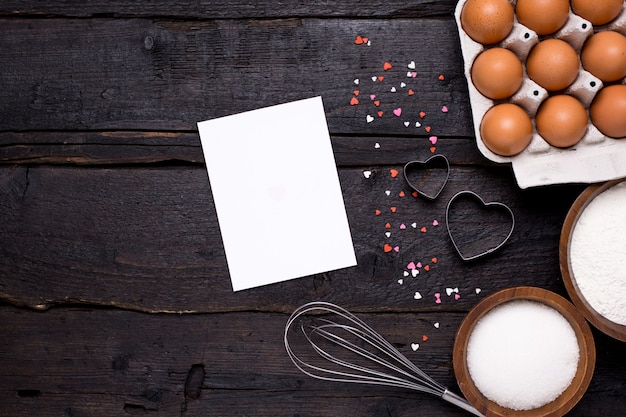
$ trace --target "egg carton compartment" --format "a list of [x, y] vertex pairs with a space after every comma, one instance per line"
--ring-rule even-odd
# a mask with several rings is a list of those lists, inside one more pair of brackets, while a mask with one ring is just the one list
[[[563, 40], [572, 46], [579, 56], [586, 39], [598, 31], [613, 30], [626, 36], [626, 1], [619, 16], [605, 25], [595, 27], [588, 21], [570, 11], [566, 23], [554, 34], [541, 36], [518, 21], [516, 15], [511, 32], [507, 37], [497, 44], [485, 46], [473, 40], [464, 30], [461, 23], [461, 12], [467, 0], [459, 0], [455, 10], [455, 15], [464, 62], [464, 71], [467, 81], [477, 146], [482, 154], [489, 160], [500, 163], [511, 163], [519, 187], [523, 188], [562, 183], [591, 183], [626, 177], [626, 138], [613, 138], [604, 135], [589, 121], [586, 133], [578, 143], [570, 147], [560, 148], [551, 145], [537, 133], [534, 116], [542, 102], [552, 94], [530, 79], [526, 72], [526, 59], [532, 48], [542, 40], [552, 38]], [[480, 133], [480, 125], [484, 115], [492, 106], [503, 102], [514, 103], [523, 108], [531, 118], [533, 126], [533, 136], [529, 145], [519, 154], [512, 156], [503, 156], [495, 153], [486, 147]], [[522, 62], [524, 70], [522, 85], [513, 96], [504, 100], [492, 100], [481, 94], [473, 84], [471, 70], [475, 59], [484, 50], [492, 47], [503, 47], [513, 52]], [[596, 94], [604, 87], [603, 82], [584, 69], [580, 63], [578, 75], [574, 82], [564, 90], [559, 92], [577, 97], [587, 112]], [[618, 82], [626, 85], [625, 78]], [[515, 8], [516, 1], [509, 1]]]

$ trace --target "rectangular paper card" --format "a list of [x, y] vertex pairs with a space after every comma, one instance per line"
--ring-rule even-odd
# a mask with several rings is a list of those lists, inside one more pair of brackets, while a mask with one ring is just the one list
[[197, 123], [198, 127], [228, 264], [233, 289], [237, 291], [356, 265], [356, 260], [321, 97], [307, 99], [260, 109]]

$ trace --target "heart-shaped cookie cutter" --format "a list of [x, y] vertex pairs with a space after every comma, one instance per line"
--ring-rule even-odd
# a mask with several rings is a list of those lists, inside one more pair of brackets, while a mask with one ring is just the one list
[[[505, 204], [498, 202], [491, 202], [487, 203], [477, 194], [471, 191], [465, 190], [466, 191], [461, 191], [454, 195], [449, 201], [446, 208], [446, 226], [448, 234], [456, 251], [464, 261], [471, 261], [488, 255], [498, 250], [503, 247], [512, 235], [515, 225], [515, 217], [510, 207]], [[499, 207], [509, 214], [511, 219], [511, 226], [509, 231], [505, 238], [496, 245], [488, 248], [474, 255], [468, 256], [464, 255], [459, 245], [453, 236], [450, 226], [450, 220], [449, 215], [452, 204], [459, 198], [465, 196], [469, 196], [478, 200], [484, 208], [495, 207]]]
[[[410, 161], [405, 164], [403, 172], [407, 184], [420, 195], [430, 200], [433, 200], [437, 198], [445, 186], [448, 180], [450, 171], [450, 167], [448, 159], [443, 154], [436, 154], [424, 161]], [[422, 170], [431, 169], [435, 169], [438, 162], [443, 163], [443, 167], [445, 168], [445, 177], [438, 189], [433, 193], [429, 193], [412, 183], [409, 177], [408, 171], [417, 169]]]

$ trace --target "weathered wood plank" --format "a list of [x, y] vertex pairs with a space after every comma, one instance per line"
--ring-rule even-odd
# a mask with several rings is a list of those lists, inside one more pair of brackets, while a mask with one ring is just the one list
[[[89, 416], [139, 414], [158, 416], [300, 415], [307, 416], [363, 415], [372, 416], [462, 416], [466, 414], [434, 397], [409, 391], [317, 381], [300, 373], [288, 359], [281, 341], [287, 314], [246, 312], [238, 313], [182, 315], [150, 315], [120, 310], [56, 309], [42, 313], [6, 307], [0, 307], [0, 391], [1, 414], [9, 416]], [[397, 314], [359, 314], [411, 360], [438, 381], [458, 391], [452, 368], [452, 349], [455, 333], [464, 315], [457, 313], [434, 312]], [[626, 406], [626, 386], [620, 382], [626, 370], [626, 364], [622, 359], [626, 351], [625, 344], [599, 336], [603, 349], [599, 351], [596, 376], [582, 401], [569, 415], [576, 416], [619, 415]], [[413, 352], [411, 343], [420, 343], [419, 349]], [[361, 304], [366, 310], [374, 307]], [[293, 349], [304, 347], [297, 343]]]
[[0, 5], [0, 15], [28, 15], [90, 17], [94, 16], [129, 17], [165, 17], [210, 19], [221, 18], [263, 18], [320, 16], [333, 17], [393, 18], [406, 17], [424, 17], [444, 15], [452, 15], [456, 0], [431, 1], [427, 0], [401, 1], [374, 1], [357, 3], [346, 1], [335, 1], [331, 3], [320, 1], [279, 2], [268, 0], [254, 2], [215, 0], [169, 2], [164, 0], [152, 1], [146, 4], [134, 4], [119, 0], [105, 1], [90, 0], [81, 2], [77, 1], [58, 2], [51, 4], [21, 0], [7, 0]]
[[[516, 285], [536, 285], [564, 293], [558, 266], [558, 242], [561, 225], [568, 208], [582, 186], [566, 186], [524, 191], [517, 190], [509, 170], [478, 167], [453, 167], [448, 185], [435, 203], [414, 198], [401, 175], [391, 179], [389, 168], [401, 170], [403, 166], [371, 167], [372, 177], [364, 178], [363, 169], [340, 169], [340, 178], [359, 266], [343, 270], [237, 293], [232, 292], [206, 171], [203, 167], [134, 168], [11, 167], [0, 168], [0, 235], [0, 293], [3, 300], [36, 308], [45, 308], [58, 303], [91, 303], [150, 311], [222, 311], [232, 309], [271, 309], [284, 311], [311, 299], [326, 298], [347, 305], [378, 305], [381, 309], [424, 310], [440, 309], [465, 311], [484, 295], [499, 289]], [[487, 201], [501, 201], [511, 206], [516, 216], [516, 231], [502, 251], [479, 262], [463, 263], [454, 251], [445, 229], [445, 206], [452, 195], [463, 189], [474, 190]], [[431, 270], [400, 284], [407, 264], [412, 261], [431, 264]], [[434, 292], [444, 293], [446, 287], [459, 287], [462, 299], [455, 301], [449, 296], [441, 306], [434, 305]], [[400, 247], [399, 252], [383, 253], [385, 243]], [[418, 302], [412, 297], [417, 290], [425, 297]], [[475, 288], [483, 289], [482, 296], [475, 295]]]
[[[0, 133], [0, 160], [0, 164], [78, 164], [82, 165], [154, 163], [180, 161], [191, 163], [203, 163], [204, 159], [199, 138], [197, 133], [172, 132], [142, 132], [119, 131], [115, 132], [14, 132]], [[413, 159], [425, 159], [433, 153], [429, 149], [432, 145], [426, 137], [359, 137], [331, 136], [336, 163], [341, 166], [396, 165], [405, 163]], [[436, 148], [436, 153], [444, 153], [451, 163], [457, 165], [494, 165], [480, 154], [473, 139], [463, 138], [439, 138]]]
[[[449, 137], [471, 137], [473, 133], [467, 90], [456, 26], [451, 16], [443, 19], [398, 19], [388, 20], [308, 19], [179, 21], [136, 19], [36, 19], [5, 18], [0, 20], [0, 48], [3, 54], [3, 66], [0, 72], [0, 131], [92, 131], [96, 130], [195, 131], [198, 121], [318, 95], [323, 96], [330, 133], [375, 136], [402, 135], [428, 137], [425, 126], [430, 126], [433, 134]], [[354, 45], [356, 35], [369, 36], [372, 46]], [[416, 62], [415, 77], [407, 77], [408, 63]], [[361, 104], [353, 106], [349, 103], [357, 88]], [[401, 118], [391, 114], [399, 106], [403, 109]], [[369, 97], [375, 93], [380, 104], [377, 108]], [[393, 63], [393, 69], [383, 71], [385, 61]], [[385, 76], [384, 80], [373, 82], [372, 76]], [[376, 120], [368, 124], [366, 115], [374, 115]], [[440, 111], [444, 104], [449, 109], [447, 113]], [[384, 117], [376, 116], [377, 111], [384, 111]], [[416, 93], [409, 97], [409, 88]]]

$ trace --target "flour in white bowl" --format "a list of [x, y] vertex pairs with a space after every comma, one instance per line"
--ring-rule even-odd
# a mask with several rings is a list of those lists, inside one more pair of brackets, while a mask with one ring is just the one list
[[609, 320], [622, 325], [626, 325], [626, 181], [611, 187], [592, 199], [580, 215], [572, 231], [569, 249], [570, 262], [573, 278], [584, 298], [594, 310]]

